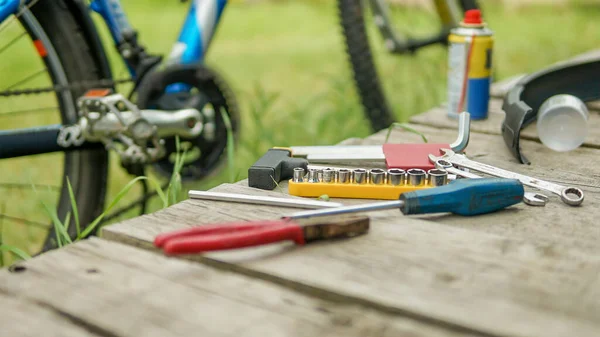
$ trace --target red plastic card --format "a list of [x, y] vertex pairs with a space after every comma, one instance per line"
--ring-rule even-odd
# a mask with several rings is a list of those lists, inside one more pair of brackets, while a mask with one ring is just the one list
[[405, 169], [417, 168], [425, 170], [433, 169], [434, 165], [429, 161], [428, 154], [433, 154], [437, 156], [441, 155], [440, 148], [450, 148], [450, 144], [439, 144], [421, 143], [417, 144], [383, 144], [383, 151], [388, 169], [394, 168]]

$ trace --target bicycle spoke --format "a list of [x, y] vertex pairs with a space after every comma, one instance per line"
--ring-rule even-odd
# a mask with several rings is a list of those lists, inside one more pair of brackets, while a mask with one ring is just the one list
[[53, 106], [49, 107], [35, 108], [29, 109], [19, 110], [4, 112], [0, 112], [0, 117], [6, 117], [15, 115], [26, 114], [30, 114], [43, 112], [52, 111], [58, 111], [60, 108], [57, 106]]
[[43, 69], [36, 72], [28, 76], [9, 86], [3, 89], [3, 91], [12, 89], [18, 86], [26, 83], [34, 79], [42, 74], [47, 72], [47, 70], [48, 69], [44, 68]]
[[48, 229], [52, 226], [49, 224], [45, 224], [38, 222], [21, 218], [12, 216], [5, 214], [0, 214], [0, 218], [22, 223], [28, 225], [32, 225], [38, 227], [45, 228], [43, 229]]
[[12, 40], [8, 43], [4, 45], [4, 46], [0, 48], [0, 54], [1, 54], [11, 46], [17, 42], [22, 38], [28, 34], [25, 31], [19, 35]]

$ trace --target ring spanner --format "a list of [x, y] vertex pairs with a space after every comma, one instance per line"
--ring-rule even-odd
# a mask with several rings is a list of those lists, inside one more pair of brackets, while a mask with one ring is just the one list
[[441, 159], [449, 162], [454, 165], [470, 169], [498, 177], [506, 178], [517, 179], [524, 185], [546, 191], [551, 192], [560, 196], [563, 202], [571, 206], [578, 206], [584, 201], [584, 194], [582, 190], [578, 188], [569, 186], [564, 186], [523, 175], [471, 160], [464, 155], [456, 153], [449, 149], [439, 149], [444, 154], [440, 157], [430, 155], [430, 160], [434, 163]]
[[[451, 162], [441, 159], [434, 162], [437, 169], [441, 169], [446, 171], [450, 174], [454, 174], [454, 175], [472, 179], [484, 178], [480, 176], [470, 172], [465, 171], [453, 166]], [[539, 193], [531, 192], [524, 192], [523, 202], [528, 205], [533, 206], [545, 206], [549, 198], [545, 195]]]

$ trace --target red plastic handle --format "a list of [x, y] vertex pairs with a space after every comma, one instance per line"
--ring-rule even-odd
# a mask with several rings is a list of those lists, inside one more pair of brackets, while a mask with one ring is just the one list
[[167, 241], [179, 238], [201, 235], [228, 233], [239, 231], [244, 231], [262, 227], [265, 226], [269, 226], [287, 224], [287, 222], [283, 222], [280, 220], [274, 220], [270, 221], [251, 221], [253, 222], [243, 221], [226, 223], [205, 225], [171, 232], [162, 234], [155, 236], [154, 245], [160, 248], [164, 246]]
[[[291, 240], [300, 245], [305, 244], [303, 229], [297, 224], [287, 221], [276, 221], [264, 222], [251, 224], [246, 223], [247, 226], [243, 229], [238, 226], [234, 226], [227, 231], [228, 230], [216, 230], [214, 226], [210, 226], [209, 234], [205, 231], [191, 235], [181, 235], [169, 239], [162, 243], [163, 251], [168, 255], [200, 253], [210, 251], [234, 249], [262, 245], [282, 241]], [[233, 226], [219, 226], [222, 227], [231, 227]]]

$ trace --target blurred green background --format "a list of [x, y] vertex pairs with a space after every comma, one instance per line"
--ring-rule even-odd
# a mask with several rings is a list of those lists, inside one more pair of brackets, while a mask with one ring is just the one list
[[[234, 168], [236, 180], [245, 178], [249, 166], [271, 146], [333, 144], [351, 137], [363, 137], [370, 134], [354, 85], [337, 16], [337, 2], [332, 0], [248, 1], [239, 0], [230, 2], [224, 13], [206, 59], [207, 64], [222, 74], [233, 89], [241, 108], [241, 136], [235, 150]], [[496, 81], [517, 74], [535, 71], [553, 63], [596, 48], [600, 34], [599, 5], [578, 1], [536, 1], [530, 5], [514, 1], [480, 1], [485, 17], [494, 33], [496, 41], [494, 55]], [[53, 203], [52, 186], [58, 185], [61, 154], [53, 154], [28, 158], [5, 160], [0, 163], [0, 169], [3, 173], [1, 213], [13, 215], [0, 217], [2, 242], [34, 252], [45, 230], [21, 220], [23, 214], [39, 213], [39, 223], [45, 222], [39, 201], [40, 193], [50, 193], [47, 199]], [[405, 121], [410, 117], [445, 101], [446, 55], [443, 47], [432, 47], [412, 57], [398, 57], [384, 54], [379, 36], [375, 35], [374, 26], [369, 20], [369, 29], [375, 43], [376, 57], [387, 93], [399, 121]], [[150, 52], [167, 54], [176, 39], [189, 5], [176, 0], [128, 0], [122, 2], [131, 22], [139, 31], [140, 39]], [[10, 56], [5, 52], [0, 59], [0, 88], [19, 77], [20, 70], [34, 67], [39, 62], [29, 40], [13, 46]], [[424, 1], [407, 1], [418, 5], [405, 5], [406, 1], [398, 0], [403, 28], [419, 33], [436, 30], [435, 15], [421, 5]], [[7, 129], [56, 122], [56, 118], [45, 115], [30, 116], [0, 115], [1, 129]], [[126, 77], [126, 70], [115, 51], [105, 25], [95, 16], [116, 77]], [[117, 157], [112, 155], [108, 201], [132, 178], [121, 169]], [[16, 108], [44, 106], [51, 97], [1, 98], [2, 106]], [[188, 189], [208, 189], [228, 181], [228, 173], [226, 167], [202, 182], [184, 185], [183, 199]], [[39, 184], [51, 186], [34, 194], [8, 184], [15, 181], [20, 185]], [[13, 24], [0, 34], [0, 46], [11, 40], [10, 34], [19, 34], [18, 25]], [[139, 196], [139, 189], [134, 189], [125, 199], [132, 200]], [[160, 204], [155, 199], [149, 211], [158, 209]], [[47, 79], [41, 79], [36, 85], [47, 85]], [[132, 211], [124, 217], [136, 215]]]

